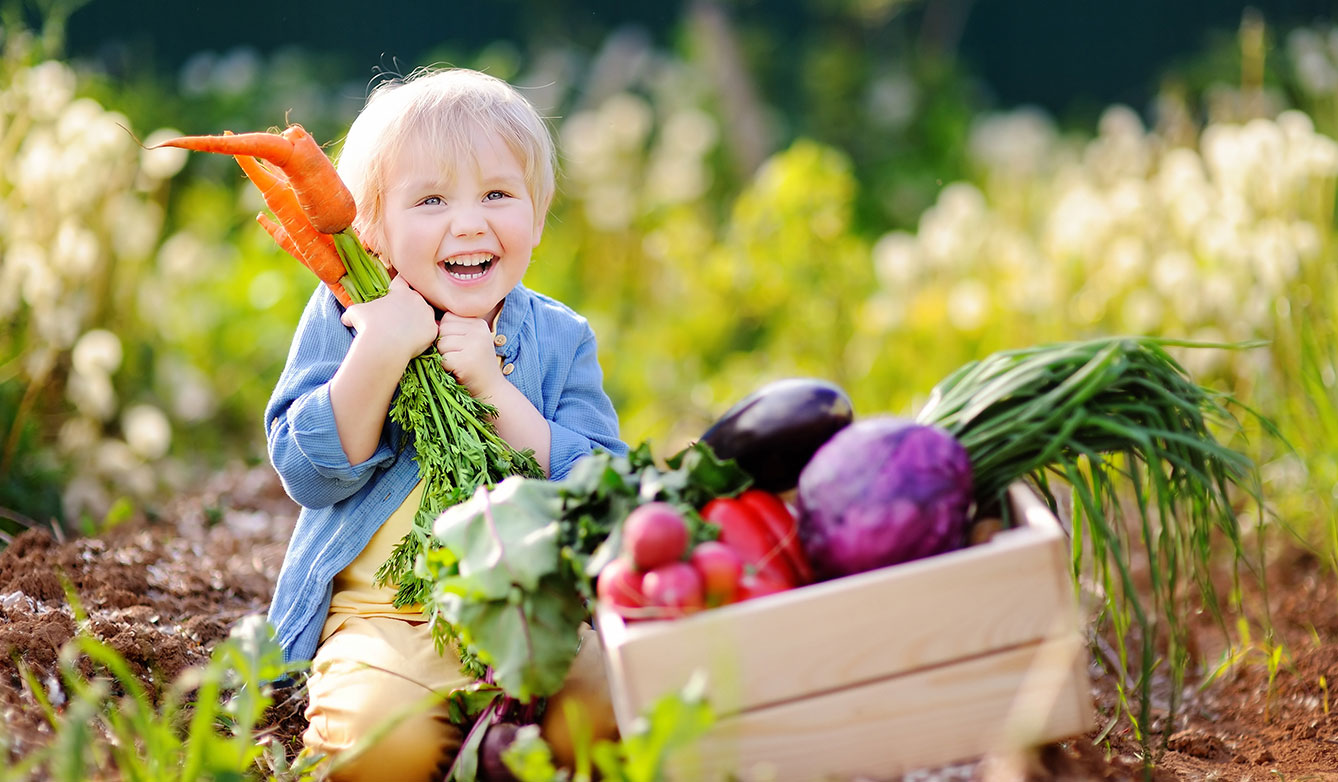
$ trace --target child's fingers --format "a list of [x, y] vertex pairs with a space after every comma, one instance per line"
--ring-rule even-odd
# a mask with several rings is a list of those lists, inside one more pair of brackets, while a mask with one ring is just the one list
[[437, 336], [435, 343], [436, 349], [444, 355], [448, 353], [458, 353], [466, 351], [475, 352], [479, 349], [479, 342], [475, 336], [469, 334], [453, 333], [444, 333]]
[[485, 337], [491, 341], [491, 331], [485, 322], [481, 318], [460, 316], [447, 312], [441, 318], [438, 322], [438, 331], [440, 335], [445, 336], [450, 335], [455, 336], [480, 338]]

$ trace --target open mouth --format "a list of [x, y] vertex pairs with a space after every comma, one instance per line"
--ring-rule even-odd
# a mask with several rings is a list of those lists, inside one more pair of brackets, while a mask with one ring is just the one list
[[478, 279], [486, 275], [498, 257], [490, 253], [474, 253], [470, 254], [455, 256], [451, 258], [442, 265], [447, 274], [456, 280], [467, 281]]

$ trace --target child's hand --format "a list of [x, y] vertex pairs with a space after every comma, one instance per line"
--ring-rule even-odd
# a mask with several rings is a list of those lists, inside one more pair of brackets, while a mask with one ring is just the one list
[[437, 349], [441, 353], [443, 366], [478, 399], [491, 396], [498, 383], [505, 383], [494, 346], [492, 332], [486, 321], [481, 318], [464, 317], [448, 312], [443, 315], [438, 328]]
[[371, 344], [385, 355], [404, 359], [400, 363], [401, 370], [410, 360], [424, 351], [438, 335], [433, 307], [400, 276], [395, 276], [391, 281], [386, 295], [368, 302], [350, 305], [341, 317], [342, 323], [356, 330], [358, 339]]

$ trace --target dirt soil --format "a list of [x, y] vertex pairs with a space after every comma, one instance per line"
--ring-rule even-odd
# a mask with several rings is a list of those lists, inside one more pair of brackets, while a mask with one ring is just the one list
[[[194, 496], [182, 497], [152, 520], [130, 521], [98, 537], [60, 541], [43, 531], [25, 532], [0, 554], [0, 732], [16, 755], [50, 738], [39, 708], [20, 676], [14, 660], [21, 660], [44, 682], [54, 675], [61, 646], [73, 636], [75, 623], [62, 586], [61, 573], [73, 585], [89, 617], [91, 633], [121, 652], [144, 680], [162, 685], [207, 659], [209, 651], [242, 616], [265, 611], [296, 511], [267, 467], [224, 470]], [[1338, 780], [1338, 701], [1330, 713], [1329, 687], [1338, 687], [1338, 581], [1326, 564], [1305, 552], [1289, 549], [1274, 557], [1269, 569], [1269, 605], [1275, 630], [1286, 649], [1270, 688], [1268, 662], [1259, 647], [1244, 653], [1232, 669], [1200, 688], [1191, 682], [1186, 700], [1150, 773], [1141, 761], [1141, 748], [1124, 721], [1102, 734], [1116, 706], [1115, 678], [1098, 664], [1091, 665], [1096, 731], [1040, 748], [1026, 757], [984, 759], [903, 774], [899, 782], [1052, 782], [1086, 780]], [[302, 692], [281, 690], [267, 718], [267, 735], [295, 746], [301, 727]], [[1216, 664], [1227, 641], [1205, 621], [1201, 637], [1202, 655]]]

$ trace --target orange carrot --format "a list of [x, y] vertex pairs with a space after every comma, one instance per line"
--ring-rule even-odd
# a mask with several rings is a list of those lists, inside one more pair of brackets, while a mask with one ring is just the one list
[[328, 234], [338, 233], [351, 225], [356, 214], [356, 206], [351, 194], [340, 179], [332, 163], [312, 137], [300, 125], [292, 124], [280, 134], [264, 132], [177, 137], [157, 145], [214, 153], [258, 157], [271, 163], [284, 172], [301, 207], [310, 222], [318, 231]]
[[[282, 226], [271, 219], [264, 213], [257, 214], [257, 220], [281, 248], [310, 268], [296, 244]], [[350, 306], [352, 299], [339, 281], [324, 281], [344, 307]]]
[[337, 283], [346, 273], [346, 269], [330, 235], [319, 232], [308, 220], [288, 182], [267, 168], [254, 158], [238, 154], [235, 159], [252, 182], [260, 191], [266, 203], [273, 212], [298, 252], [294, 254], [325, 283]]

